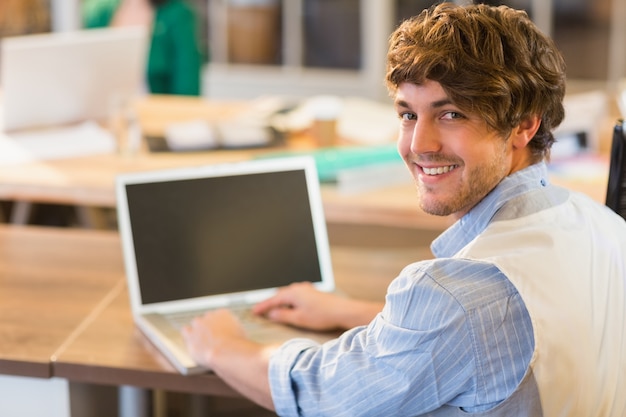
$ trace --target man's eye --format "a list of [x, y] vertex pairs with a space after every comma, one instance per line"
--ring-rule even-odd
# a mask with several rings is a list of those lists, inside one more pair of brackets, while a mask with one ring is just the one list
[[463, 118], [463, 116], [462, 114], [458, 112], [450, 111], [451, 112], [446, 112], [443, 116], [444, 119], [459, 119]]
[[406, 112], [404, 112], [400, 114], [400, 118], [404, 121], [414, 120], [416, 119], [416, 115], [412, 113]]

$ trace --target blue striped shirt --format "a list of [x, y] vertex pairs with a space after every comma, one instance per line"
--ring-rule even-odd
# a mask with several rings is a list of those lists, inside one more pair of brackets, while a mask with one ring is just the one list
[[277, 413], [282, 416], [415, 416], [434, 410], [445, 404], [473, 412], [489, 409], [509, 396], [524, 376], [534, 349], [533, 330], [527, 310], [517, 290], [498, 268], [487, 262], [453, 258], [454, 254], [479, 235], [496, 216], [509, 218], [522, 216], [555, 203], [559, 199], [557, 190], [548, 186], [546, 164], [540, 163], [513, 174], [506, 178], [475, 207], [434, 241], [432, 247], [436, 259], [417, 262], [406, 267], [388, 288], [384, 309], [369, 325], [349, 330], [337, 339], [320, 345], [306, 339], [298, 339], [287, 342], [272, 356], [270, 363], [270, 386]]

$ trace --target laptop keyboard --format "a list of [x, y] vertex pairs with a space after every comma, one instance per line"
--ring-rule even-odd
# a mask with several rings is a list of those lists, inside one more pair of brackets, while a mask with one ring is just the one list
[[[245, 305], [235, 306], [229, 308], [241, 322], [246, 333], [252, 340], [263, 343], [271, 343], [282, 342], [293, 338], [304, 337], [316, 340], [321, 343], [337, 336], [330, 333], [322, 333], [304, 330], [275, 323], [253, 313], [250, 306]], [[202, 315], [208, 310], [199, 310], [177, 313], [172, 313], [164, 316], [173, 327], [179, 331], [195, 317]]]
[[[253, 330], [262, 324], [268, 321], [259, 316], [254, 314], [249, 306], [242, 305], [238, 306], [229, 307], [229, 309], [241, 322], [246, 330]], [[209, 310], [196, 310], [194, 311], [188, 311], [184, 312], [167, 314], [166, 318], [178, 331], [191, 322], [193, 318], [204, 314]]]

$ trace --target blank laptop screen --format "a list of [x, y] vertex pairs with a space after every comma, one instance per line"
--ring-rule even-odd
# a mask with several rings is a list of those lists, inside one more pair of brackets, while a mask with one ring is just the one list
[[142, 303], [147, 304], [219, 294], [277, 287], [296, 281], [320, 282], [321, 275], [305, 174], [304, 170], [285, 171], [133, 184], [127, 184], [126, 188]]

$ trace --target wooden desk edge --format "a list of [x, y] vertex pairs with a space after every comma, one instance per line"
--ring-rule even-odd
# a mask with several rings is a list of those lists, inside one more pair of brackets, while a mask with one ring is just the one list
[[35, 362], [31, 360], [27, 361], [4, 359], [0, 359], [0, 375], [18, 376], [27, 377], [43, 378], [47, 379], [53, 376], [52, 368], [49, 361]]
[[168, 372], [140, 371], [135, 369], [129, 370], [103, 366], [88, 365], [59, 362], [52, 362], [52, 376], [68, 379], [73, 382], [78, 382], [118, 386], [127, 385], [151, 389], [161, 389], [174, 392], [179, 392], [230, 397], [237, 397], [241, 395], [231, 388], [217, 376], [212, 373], [191, 376]]

